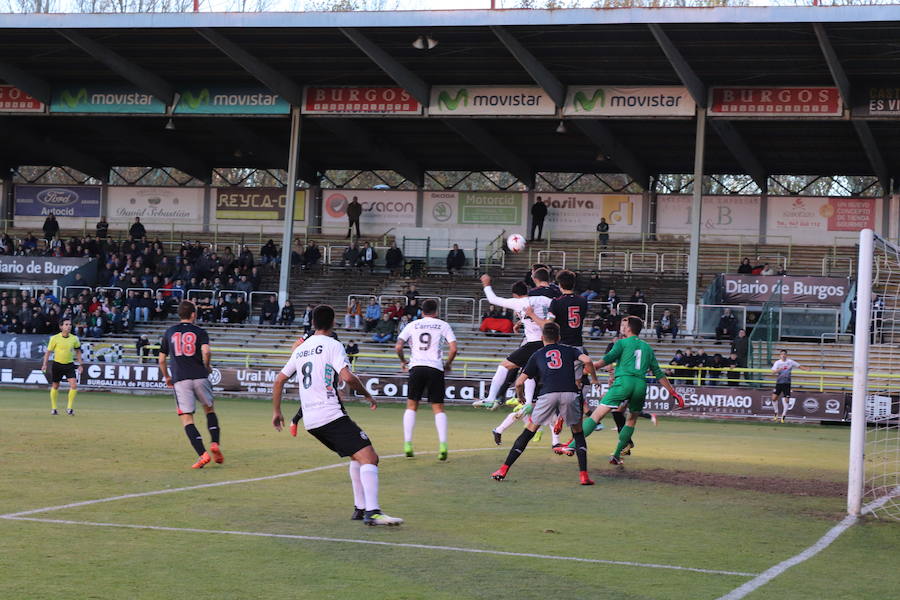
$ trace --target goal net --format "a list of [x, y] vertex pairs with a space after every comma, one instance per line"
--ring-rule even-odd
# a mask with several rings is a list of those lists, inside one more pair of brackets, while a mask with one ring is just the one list
[[900, 521], [900, 392], [900, 376], [896, 374], [900, 361], [900, 247], [881, 238], [869, 230], [863, 230], [860, 235], [854, 338], [853, 392], [851, 414], [851, 439], [848, 493], [848, 513], [855, 515], [866, 513], [882, 518]]

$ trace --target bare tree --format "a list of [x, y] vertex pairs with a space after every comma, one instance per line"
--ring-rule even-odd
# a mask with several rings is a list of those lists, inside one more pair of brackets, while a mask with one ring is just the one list
[[5, 0], [7, 11], [5, 12], [16, 13], [51, 13], [59, 11], [59, 0]]

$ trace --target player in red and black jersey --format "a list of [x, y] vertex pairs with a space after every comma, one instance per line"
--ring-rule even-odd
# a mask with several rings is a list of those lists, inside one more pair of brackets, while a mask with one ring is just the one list
[[[202, 468], [212, 460], [220, 464], [225, 460], [219, 447], [220, 433], [218, 419], [214, 409], [212, 386], [208, 378], [211, 371], [211, 353], [208, 332], [194, 324], [197, 310], [193, 301], [181, 301], [178, 309], [179, 323], [168, 328], [162, 337], [159, 354], [159, 366], [167, 386], [174, 389], [177, 411], [189, 440], [199, 458], [191, 467], [197, 469]], [[198, 400], [206, 413], [207, 425], [212, 441], [209, 452], [205, 449], [202, 438], [194, 423], [193, 416]], [[172, 359], [170, 376], [167, 360], [170, 354]]]

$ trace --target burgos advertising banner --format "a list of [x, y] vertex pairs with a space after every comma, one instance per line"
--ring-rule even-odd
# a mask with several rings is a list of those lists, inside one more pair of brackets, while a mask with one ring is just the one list
[[97, 186], [57, 186], [15, 185], [15, 216], [22, 216], [45, 217], [52, 213], [58, 217], [100, 217], [100, 208], [101, 188]]
[[302, 114], [362, 114], [385, 115], [421, 115], [423, 106], [407, 91], [399, 87], [346, 87], [342, 86], [332, 87], [309, 86], [304, 89], [304, 98], [302, 108]]
[[337, 230], [346, 231], [348, 225], [347, 208], [355, 197], [362, 206], [360, 221], [362, 235], [379, 235], [393, 227], [414, 227], [416, 223], [416, 193], [411, 191], [377, 190], [323, 190], [323, 213], [322, 218], [323, 228], [333, 231]]
[[83, 86], [73, 86], [54, 89], [50, 109], [50, 113], [102, 113], [125, 114], [165, 114], [166, 108], [164, 103], [152, 95], [143, 93], [131, 86], [101, 85], [87, 85]]
[[428, 109], [429, 115], [450, 116], [476, 116], [480, 115], [503, 116], [556, 115], [556, 105], [544, 90], [536, 86], [505, 87], [487, 86], [434, 86], [431, 90], [431, 101]]
[[686, 87], [669, 86], [659, 87], [573, 86], [568, 89], [566, 103], [563, 109], [563, 115], [569, 117], [617, 116], [622, 117], [669, 116], [674, 117], [694, 117], [696, 107]]
[[290, 107], [289, 103], [276, 94], [266, 89], [257, 87], [212, 86], [199, 86], [182, 90], [177, 104], [174, 109], [174, 114], [227, 114], [250, 115], [285, 115], [290, 113]]

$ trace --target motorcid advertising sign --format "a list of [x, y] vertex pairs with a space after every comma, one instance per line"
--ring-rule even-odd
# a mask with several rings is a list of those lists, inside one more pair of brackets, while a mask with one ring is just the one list
[[423, 106], [407, 91], [399, 87], [329, 87], [309, 86], [304, 89], [302, 113], [310, 115], [357, 114], [386, 115], [421, 115]]
[[[215, 218], [226, 220], [284, 220], [286, 201], [286, 188], [268, 187], [228, 187], [215, 190], [216, 198], [216, 205]], [[305, 190], [295, 191], [294, 220], [299, 221], [305, 220], [306, 209], [305, 204]]]
[[566, 103], [562, 110], [565, 117], [589, 117], [602, 116], [625, 117], [694, 117], [696, 106], [686, 87], [654, 87], [575, 86], [569, 86], [567, 94]]
[[431, 90], [431, 101], [428, 109], [429, 115], [440, 116], [519, 116], [556, 115], [556, 104], [542, 88], [535, 86], [509, 87], [483, 86], [434, 86]]
[[145, 93], [130, 85], [102, 85], [90, 85], [62, 87], [54, 89], [50, 106], [50, 113], [95, 113], [118, 114], [164, 114], [167, 106], [160, 100], [150, 94]]
[[89, 263], [92, 259], [84, 258], [68, 258], [29, 256], [22, 256], [0, 255], [0, 281], [34, 281], [49, 282], [62, 277], [75, 270]]
[[520, 193], [486, 192], [461, 192], [458, 195], [457, 224], [462, 225], [517, 226], [522, 226], [524, 194]]
[[843, 105], [837, 87], [784, 87], [715, 87], [710, 89], [710, 101], [709, 116], [746, 117], [842, 117]]
[[360, 225], [363, 235], [379, 235], [393, 227], [414, 227], [416, 223], [416, 193], [411, 191], [377, 190], [323, 190], [323, 211], [322, 220], [323, 228], [333, 231], [346, 231], [348, 225], [347, 208], [355, 197], [361, 205]]
[[844, 302], [849, 291], [850, 283], [848, 279], [835, 277], [811, 277], [735, 275], [723, 275], [724, 299], [725, 304], [761, 304], [769, 300], [773, 294], [780, 293], [782, 302], [786, 304], [813, 304], [839, 306]]
[[34, 98], [25, 92], [11, 85], [0, 85], [0, 112], [9, 113], [42, 113], [46, 110], [44, 103]]
[[278, 95], [266, 89], [258, 87], [246, 87], [210, 85], [193, 87], [181, 91], [179, 100], [174, 109], [174, 114], [224, 114], [247, 115], [286, 115], [290, 113], [290, 104]]
[[100, 210], [101, 188], [97, 186], [58, 186], [16, 185], [14, 190], [15, 200], [15, 216], [24, 216], [45, 217], [52, 213], [58, 217], [100, 217]]
[[204, 196], [204, 189], [197, 187], [109, 187], [107, 192], [109, 220], [121, 220], [133, 221], [135, 217], [140, 217], [142, 223], [147, 224], [202, 223]]

